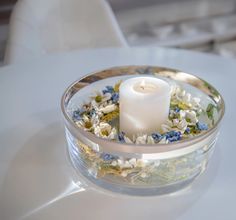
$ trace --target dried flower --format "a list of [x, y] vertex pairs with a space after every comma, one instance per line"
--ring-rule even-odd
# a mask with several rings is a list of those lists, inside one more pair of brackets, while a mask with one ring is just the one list
[[101, 154], [101, 158], [106, 161], [114, 160], [115, 158], [113, 155], [104, 153], [105, 154]]
[[125, 143], [133, 144], [133, 143], [128, 137], [124, 136]]
[[185, 131], [185, 133], [190, 134], [190, 128], [188, 126]]
[[195, 111], [193, 111], [187, 110], [186, 113], [186, 119], [189, 119], [191, 123], [196, 124], [198, 121], [197, 116]]
[[162, 139], [162, 135], [159, 133], [154, 133], [153, 132], [152, 137], [156, 143], [160, 141]]
[[208, 126], [206, 124], [198, 122], [196, 125], [197, 125], [197, 129], [201, 131], [204, 130], [208, 130]]
[[147, 135], [141, 135], [143, 136], [138, 136], [135, 141], [136, 144], [146, 144], [147, 139]]
[[102, 96], [101, 95], [97, 95], [95, 98], [95, 100], [98, 104], [99, 103], [102, 101]]
[[167, 132], [165, 135], [166, 139], [170, 142], [172, 142], [177, 141], [181, 139], [181, 132], [177, 131], [169, 131], [171, 132]]
[[82, 116], [82, 113], [80, 109], [78, 109], [74, 111], [72, 117], [73, 120], [76, 121], [81, 120], [82, 119], [81, 114]]
[[106, 87], [103, 91], [102, 89], [103, 94], [109, 93], [113, 93], [114, 92], [114, 88], [111, 86], [106, 86]]
[[186, 129], [188, 125], [187, 121], [184, 119], [183, 119], [177, 124], [177, 128], [181, 130], [182, 132], [183, 134]]
[[[187, 137], [191, 137], [200, 133], [200, 132], [208, 129], [207, 125], [203, 123], [199, 123], [198, 117], [203, 110], [200, 105], [200, 98], [194, 97], [189, 93], [179, 87], [175, 86], [172, 90], [171, 100], [171, 104], [169, 112], [169, 118], [165, 123], [161, 125], [161, 133], [154, 133], [150, 135], [145, 134], [139, 135], [134, 135], [132, 140], [126, 136], [124, 132], [117, 134], [117, 129], [112, 124], [119, 115], [119, 88], [121, 81], [114, 86], [106, 86], [102, 93], [98, 92], [96, 96], [91, 97], [91, 102], [83, 105], [80, 109], [73, 111], [72, 118], [78, 126], [83, 128], [88, 131], [92, 132], [97, 136], [112, 140], [117, 140], [120, 142], [132, 144], [157, 144], [155, 143], [165, 144], [176, 141], [181, 140], [183, 133], [185, 138]], [[213, 115], [215, 107], [213, 104], [209, 104], [205, 112], [213, 124]], [[132, 166], [134, 166], [134, 161], [132, 161]]]
[[129, 163], [134, 167], [138, 166], [137, 165], [137, 161], [136, 158], [133, 158], [129, 160]]
[[117, 106], [114, 104], [110, 104], [112, 105], [108, 105], [102, 108], [100, 108], [100, 111], [106, 114], [114, 111], [115, 109], [116, 111]]
[[118, 136], [118, 140], [121, 142], [125, 142], [124, 135], [125, 137], [125, 133], [124, 132], [120, 132]]
[[119, 99], [119, 93], [113, 93], [111, 97], [112, 103], [118, 103]]
[[110, 124], [103, 122], [102, 121], [99, 125], [94, 128], [94, 134], [99, 137], [108, 138], [112, 130], [112, 128]]
[[147, 144], [155, 144], [155, 142], [152, 136], [147, 136]]
[[121, 176], [123, 177], [127, 177], [128, 173], [127, 171], [122, 171]]

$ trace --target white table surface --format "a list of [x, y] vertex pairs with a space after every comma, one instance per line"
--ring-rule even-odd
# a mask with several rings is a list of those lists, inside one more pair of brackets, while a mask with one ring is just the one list
[[[236, 90], [236, 60], [172, 49], [144, 48], [131, 49], [106, 49], [85, 51], [62, 54], [44, 58], [20, 65], [4, 67], [0, 68], [0, 205], [0, 220], [7, 220], [24, 219], [31, 220], [46, 219], [55, 220], [74, 219], [85, 220], [94, 219], [103, 220], [110, 219], [114, 220], [127, 219], [131, 220], [146, 219], [153, 219], [170, 220], [177, 219], [186, 220], [213, 219], [236, 220], [236, 145], [235, 140], [236, 132], [234, 126], [236, 122], [236, 104], [235, 100]], [[65, 155], [66, 145], [60, 111], [60, 99], [63, 92], [69, 84], [84, 74], [109, 67], [121, 65], [132, 65], [135, 64], [156, 65], [180, 69], [197, 75], [205, 79], [217, 88], [222, 94], [226, 103], [226, 112], [216, 150], [209, 165], [208, 169], [191, 187], [173, 194], [156, 197], [130, 197], [101, 192], [93, 186], [87, 185], [83, 178], [76, 176]]]

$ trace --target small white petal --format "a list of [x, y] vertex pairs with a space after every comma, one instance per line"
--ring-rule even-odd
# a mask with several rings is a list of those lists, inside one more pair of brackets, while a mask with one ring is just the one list
[[129, 163], [135, 167], [137, 163], [137, 162], [136, 158], [133, 158], [129, 160]]
[[145, 165], [145, 161], [141, 159], [138, 159], [137, 162], [137, 167], [144, 167]]
[[91, 122], [93, 125], [94, 126], [99, 124], [99, 119], [98, 115], [93, 115], [91, 119]]
[[96, 126], [94, 129], [94, 133], [96, 136], [100, 136], [100, 134], [101, 130], [99, 126]]
[[115, 109], [116, 111], [116, 107], [117, 108], [115, 104], [110, 104], [112, 105], [109, 105], [100, 109], [100, 111], [106, 114], [114, 111]]
[[186, 112], [184, 110], [180, 110], [179, 115], [181, 120], [182, 119], [186, 117]]
[[88, 115], [87, 117], [84, 113], [83, 117], [83, 121], [86, 122], [90, 121], [89, 120]]
[[179, 124], [179, 119], [173, 119], [173, 125], [176, 126]]
[[116, 128], [112, 128], [112, 129], [108, 137], [110, 139], [115, 139], [117, 136], [117, 132]]
[[184, 119], [180, 121], [178, 125], [177, 124], [178, 129], [183, 130], [185, 131], [187, 127], [188, 124], [186, 120]]
[[195, 111], [186, 111], [186, 118], [191, 119], [189, 120], [193, 123], [197, 123], [198, 121], [197, 116]]
[[167, 140], [165, 137], [163, 138], [158, 142], [161, 144], [166, 144]]
[[118, 162], [117, 164], [117, 161], [112, 161], [111, 165], [113, 166], [117, 166]]
[[148, 135], [145, 135], [137, 137], [135, 143], [138, 144], [146, 144], [147, 136]]
[[132, 168], [132, 164], [129, 163], [129, 161], [125, 161], [124, 166], [123, 164], [123, 168]]
[[123, 160], [118, 159], [117, 162], [119, 166], [123, 166], [124, 162]]
[[78, 127], [84, 127], [84, 125], [83, 121], [77, 121], [75, 122]]
[[155, 144], [155, 142], [152, 136], [148, 136], [147, 139], [147, 144]]
[[127, 171], [122, 171], [121, 176], [123, 177], [127, 177], [128, 174]]
[[131, 143], [129, 144], [133, 143], [127, 136], [124, 136], [124, 139], [125, 143]]

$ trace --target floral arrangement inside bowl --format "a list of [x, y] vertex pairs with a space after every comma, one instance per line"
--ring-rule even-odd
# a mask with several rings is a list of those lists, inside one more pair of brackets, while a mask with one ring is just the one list
[[218, 108], [210, 102], [205, 110], [200, 104], [201, 99], [193, 96], [180, 87], [175, 87], [172, 92], [171, 97], [171, 103], [169, 113], [169, 117], [166, 123], [162, 124], [162, 132], [155, 132], [149, 135], [147, 134], [135, 134], [131, 140], [123, 131], [119, 131], [119, 125], [118, 121], [119, 113], [119, 87], [121, 82], [119, 82], [113, 86], [106, 86], [101, 92], [97, 92], [96, 96], [92, 96], [90, 101], [74, 111], [72, 117], [77, 126], [83, 128], [83, 129], [92, 133], [99, 137], [115, 141], [137, 144], [153, 144], [173, 142], [190, 138], [203, 132], [208, 130], [208, 127], [214, 126], [214, 119], [213, 114]]
[[[219, 94], [216, 90], [204, 81], [198, 78], [194, 83], [198, 82], [204, 89], [196, 92], [181, 82], [176, 81], [177, 71], [163, 69], [152, 67], [129, 67], [131, 68], [117, 68], [108, 70], [115, 76], [111, 84], [102, 83], [99, 89], [91, 92], [83, 103], [70, 105], [75, 92], [67, 91], [66, 93], [69, 97], [64, 96], [63, 101], [64, 105], [66, 100], [66, 115], [74, 127], [66, 126], [66, 134], [68, 142], [70, 156], [75, 167], [97, 184], [115, 191], [120, 191], [122, 186], [122, 192], [130, 194], [150, 194], [148, 193], [160, 194], [172, 191], [178, 188], [181, 188], [193, 180], [197, 176], [204, 171], [214, 146], [217, 134], [217, 126], [222, 114], [222, 103], [216, 103], [212, 97], [205, 93], [206, 89], [218, 98]], [[120, 130], [119, 123], [119, 106], [120, 102], [119, 89], [121, 84], [124, 79], [117, 79], [116, 76], [124, 76], [142, 71], [146, 70], [150, 74], [172, 81], [171, 95], [168, 119], [161, 125], [161, 129], [155, 131], [151, 133], [138, 133], [128, 137], [124, 131]], [[79, 81], [68, 89], [70, 90], [76, 84], [76, 92], [80, 92], [78, 85]], [[103, 75], [104, 72], [100, 71], [97, 76]], [[201, 94], [200, 97], [195, 94]]]

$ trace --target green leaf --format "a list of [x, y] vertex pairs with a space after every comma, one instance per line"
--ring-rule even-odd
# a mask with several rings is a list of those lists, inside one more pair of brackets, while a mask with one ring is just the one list
[[210, 103], [207, 107], [206, 112], [209, 119], [213, 120], [214, 113], [214, 109], [217, 108], [212, 104]]

